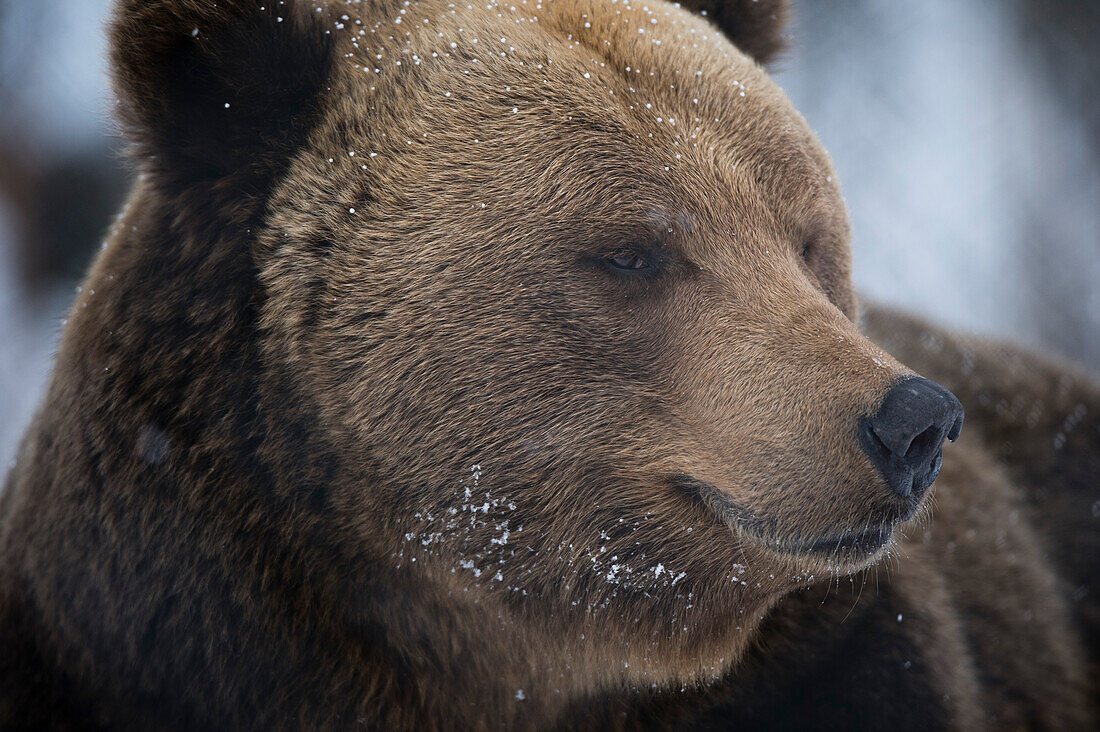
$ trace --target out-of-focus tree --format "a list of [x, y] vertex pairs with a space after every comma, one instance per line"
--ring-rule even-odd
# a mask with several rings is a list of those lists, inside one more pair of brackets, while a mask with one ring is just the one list
[[107, 114], [108, 96], [102, 61], [96, 57], [102, 47], [102, 13], [107, 4], [101, 0], [70, 2], [63, 11], [25, 0], [0, 0], [0, 145], [0, 197], [9, 220], [8, 228], [16, 232], [10, 257], [21, 273], [18, 280], [31, 296], [79, 278], [107, 227], [109, 218], [124, 196], [127, 180]]
[[1030, 274], [1028, 311], [1035, 331], [1044, 334], [1041, 343], [1100, 369], [1100, 173], [1100, 4], [1092, 0], [1051, 0], [1043, 4], [1014, 0], [1017, 17], [1017, 43], [1043, 77], [1050, 93], [1049, 101], [1063, 118], [1077, 120], [1079, 127], [1068, 134], [1060, 129], [1035, 129], [1036, 145], [1062, 144], [1065, 154], [1050, 161], [1060, 169], [1059, 186], [1027, 201], [1027, 228], [1021, 232], [1025, 265]]

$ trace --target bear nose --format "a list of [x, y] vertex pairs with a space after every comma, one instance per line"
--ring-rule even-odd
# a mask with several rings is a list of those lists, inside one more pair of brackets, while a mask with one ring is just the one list
[[859, 418], [858, 433], [862, 449], [893, 491], [901, 498], [912, 496], [917, 500], [936, 478], [942, 464], [942, 446], [945, 438], [953, 441], [960, 435], [963, 419], [963, 408], [957, 398], [941, 385], [921, 377], [909, 377], [891, 387], [875, 416]]

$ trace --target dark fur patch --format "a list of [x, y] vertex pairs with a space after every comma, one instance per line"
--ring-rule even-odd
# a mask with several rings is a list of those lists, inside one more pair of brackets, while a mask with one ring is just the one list
[[260, 193], [277, 176], [313, 124], [317, 98], [331, 70], [332, 43], [316, 15], [295, 4], [259, 3], [249, 0], [212, 3], [189, 0], [121, 2], [111, 33], [115, 89], [120, 99], [121, 115], [136, 158], [174, 188], [232, 177], [247, 190]]
[[727, 37], [741, 50], [762, 64], [767, 64], [779, 53], [784, 50], [786, 43], [783, 33], [789, 16], [789, 3], [785, 0], [683, 0], [682, 6], [703, 14], [720, 28]]

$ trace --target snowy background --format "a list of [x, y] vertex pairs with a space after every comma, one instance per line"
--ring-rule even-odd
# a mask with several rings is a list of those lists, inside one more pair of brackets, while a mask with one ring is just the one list
[[[974, 332], [1009, 337], [1076, 359], [1097, 371], [1100, 363], [1100, 4], [1092, 0], [923, 0], [914, 3], [895, 0], [796, 0], [791, 52], [777, 64], [775, 76], [830, 150], [845, 190], [855, 233], [855, 279], [863, 294], [923, 313], [935, 320]], [[45, 13], [37, 0], [0, 0], [0, 467], [7, 466], [42, 391], [61, 322], [76, 284], [126, 190], [126, 174], [117, 157], [119, 142], [112, 134], [104, 63], [106, 0], [65, 0], [65, 11]]]

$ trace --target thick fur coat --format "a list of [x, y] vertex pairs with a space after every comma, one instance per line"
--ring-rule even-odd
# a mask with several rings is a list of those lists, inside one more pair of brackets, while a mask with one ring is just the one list
[[[1097, 684], [1100, 389], [1090, 375], [1011, 349], [972, 343], [879, 310], [869, 311], [867, 337], [857, 326], [844, 206], [826, 154], [761, 66], [782, 45], [783, 2], [552, 0], [479, 4], [393, 0], [122, 0], [115, 10], [111, 55], [120, 114], [140, 176], [68, 317], [50, 387], [0, 498], [0, 727], [38, 729], [833, 728], [1092, 729]], [[914, 370], [953, 388], [969, 411], [963, 439], [947, 449], [935, 493], [900, 501], [859, 447], [855, 424]]]

